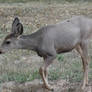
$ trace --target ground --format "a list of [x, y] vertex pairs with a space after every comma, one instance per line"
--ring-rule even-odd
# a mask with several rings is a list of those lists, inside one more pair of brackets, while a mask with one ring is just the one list
[[2, 92], [92, 92], [92, 87], [91, 86], [87, 86], [84, 90], [81, 89], [79, 84], [78, 83], [74, 84], [76, 83], [70, 85], [70, 84], [63, 80], [59, 80], [52, 82], [49, 83], [53, 86], [54, 90], [52, 91], [49, 90], [44, 88], [42, 84], [42, 82], [40, 82], [40, 81], [36, 79], [37, 80], [35, 80], [31, 82], [22, 83], [10, 82], [2, 84], [1, 91]]
[[[30, 34], [35, 31], [36, 31], [41, 27], [46, 25], [53, 24], [63, 21], [65, 19], [70, 18], [73, 16], [85, 15], [86, 16], [92, 18], [92, 3], [62, 3], [52, 3], [50, 4], [46, 3], [42, 3], [33, 2], [29, 3], [3, 3], [5, 4], [0, 3], [0, 42], [1, 44], [4, 38], [11, 30], [11, 25], [13, 20], [15, 16], [18, 16], [23, 24], [24, 26], [24, 34]], [[32, 81], [35, 79], [41, 79], [39, 74], [38, 71], [39, 67], [42, 66], [43, 62], [43, 59], [37, 56], [35, 52], [30, 51], [18, 50], [14, 50], [2, 55], [0, 55], [0, 84], [5, 83], [4, 85], [11, 81], [14, 81], [18, 83], [23, 83], [27, 82]], [[68, 81], [68, 85], [65, 86], [66, 90], [68, 88], [68, 92], [73, 92], [74, 91], [69, 91], [73, 84], [76, 86], [72, 86], [76, 88], [77, 88], [79, 84], [83, 78], [82, 65], [80, 57], [76, 51], [73, 51], [70, 53], [58, 55], [57, 54], [57, 58], [49, 68], [49, 80], [54, 84], [58, 83], [58, 79], [60, 82], [61, 87], [62, 82], [59, 80], [65, 81], [65, 85]], [[91, 85], [92, 77], [92, 62], [90, 62], [89, 65], [89, 79]], [[89, 54], [90, 58], [92, 58], [92, 45], [91, 43], [92, 41], [90, 41], [89, 48]], [[92, 92], [90, 91], [86, 90], [88, 91], [86, 92]], [[88, 88], [89, 90], [91, 89], [89, 88]], [[92, 61], [91, 59], [89, 60]], [[66, 92], [67, 92], [67, 91], [63, 91]]]

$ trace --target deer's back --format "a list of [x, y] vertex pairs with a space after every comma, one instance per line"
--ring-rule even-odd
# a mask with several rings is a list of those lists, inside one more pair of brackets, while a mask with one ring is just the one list
[[30, 47], [30, 43], [33, 43], [34, 46], [35, 44], [36, 50], [39, 54], [39, 51], [41, 56], [41, 53], [48, 52], [53, 53], [53, 51], [56, 51], [58, 53], [71, 51], [73, 49], [84, 40], [87, 40], [92, 31], [91, 30], [91, 25], [92, 21], [89, 19], [82, 17], [77, 16], [79, 17], [74, 17], [70, 19], [64, 21], [60, 23], [53, 25], [51, 25], [44, 27], [40, 29], [36, 32], [30, 35], [24, 36], [21, 37], [24, 39], [29, 39], [28, 47], [29, 45]]
[[81, 16], [81, 18], [79, 15], [78, 17], [74, 17], [70, 19], [69, 19], [57, 24], [50, 27], [46, 26], [48, 27], [46, 27], [47, 31], [45, 30], [42, 43], [42, 48], [48, 50], [53, 49], [51, 48], [55, 48], [58, 53], [65, 52], [72, 50], [74, 48], [80, 43], [84, 40], [88, 39], [91, 31], [91, 26], [88, 25], [91, 25], [92, 21], [91, 20]]

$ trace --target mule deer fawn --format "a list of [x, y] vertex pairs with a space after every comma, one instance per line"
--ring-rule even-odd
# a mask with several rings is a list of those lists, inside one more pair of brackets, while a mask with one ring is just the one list
[[43, 57], [44, 61], [44, 65], [39, 69], [39, 72], [41, 76], [45, 86], [47, 89], [52, 90], [53, 88], [48, 84], [47, 75], [47, 69], [48, 67], [53, 61], [56, 57], [56, 54], [72, 51], [74, 49], [80, 54], [82, 61], [83, 65], [84, 75], [82, 88], [83, 90], [88, 83], [88, 60], [89, 62], [88, 53], [88, 41], [92, 34], [92, 20], [83, 16], [77, 16], [70, 19], [68, 19], [60, 23], [58, 23], [54, 25], [49, 25], [41, 28], [37, 31], [29, 35], [22, 35], [23, 33], [23, 26], [20, 21], [17, 17], [15, 18], [12, 24], [12, 28], [11, 33], [6, 36], [2, 44], [1, 45], [0, 50], [0, 54], [4, 53], [13, 49], [26, 49], [36, 51], [39, 56]]

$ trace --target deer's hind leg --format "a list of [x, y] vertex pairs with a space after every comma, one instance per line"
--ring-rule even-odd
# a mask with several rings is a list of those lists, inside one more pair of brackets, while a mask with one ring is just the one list
[[76, 49], [79, 53], [81, 56], [83, 65], [83, 69], [84, 75], [82, 88], [83, 90], [87, 84], [88, 86], [88, 63], [89, 59], [88, 56], [88, 49], [87, 51], [88, 47], [87, 49], [87, 43], [85, 42], [81, 43], [83, 44], [78, 45]]

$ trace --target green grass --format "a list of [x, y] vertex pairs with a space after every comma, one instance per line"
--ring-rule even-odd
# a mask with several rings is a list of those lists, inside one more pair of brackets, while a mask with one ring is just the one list
[[[68, 59], [66, 62], [65, 57], [64, 55], [58, 55], [57, 58], [61, 66], [61, 69], [63, 67], [63, 72], [62, 70], [61, 78], [68, 80], [70, 82], [76, 82], [81, 81], [81, 80], [83, 76], [82, 71], [82, 69], [81, 64], [82, 66], [81, 62], [82, 61], [75, 60], [77, 61], [73, 61], [72, 64], [70, 60], [69, 62]], [[64, 66], [62, 66], [62, 65], [63, 65]]]
[[[80, 61], [75, 61], [73, 62], [69, 65], [67, 61], [65, 63], [65, 57], [64, 55], [61, 55], [57, 56], [57, 58], [58, 59], [60, 64], [63, 65], [63, 71], [61, 71], [60, 67], [62, 66], [58, 67], [54, 68], [56, 69], [51, 68], [53, 69], [49, 69], [49, 80], [53, 81], [54, 80], [63, 79], [69, 81], [70, 83], [75, 82], [80, 82], [83, 78], [82, 65]], [[4, 82], [8, 81], [6, 82], [10, 81], [14, 81], [22, 83], [27, 81], [31, 81], [35, 79], [41, 79], [40, 75], [39, 74], [38, 70], [34, 69], [36, 70], [31, 71], [31, 70], [27, 72], [20, 72], [22, 71], [16, 72], [10, 72], [10, 71], [3, 73], [0, 77], [0, 83]], [[92, 80], [92, 69], [89, 73], [89, 79]], [[90, 62], [90, 70], [92, 67], [92, 62]]]
[[35, 71], [32, 72], [32, 71], [26, 73], [18, 72], [20, 73], [16, 72], [10, 72], [2, 74], [2, 76], [0, 76], [0, 82], [2, 83], [3, 82], [14, 81], [22, 83], [27, 81], [31, 81], [35, 79], [39, 79], [40, 78], [40, 74], [39, 76], [38, 71], [35, 70]]

